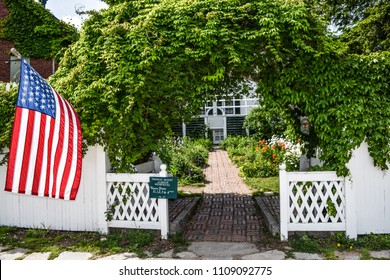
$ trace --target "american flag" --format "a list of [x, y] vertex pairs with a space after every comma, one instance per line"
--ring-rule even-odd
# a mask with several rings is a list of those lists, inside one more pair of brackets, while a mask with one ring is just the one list
[[82, 136], [79, 118], [71, 105], [54, 90], [22, 57], [20, 72], [20, 81], [12, 137], [9, 156], [5, 190], [11, 192], [69, 200], [75, 200], [80, 182], [82, 163]]

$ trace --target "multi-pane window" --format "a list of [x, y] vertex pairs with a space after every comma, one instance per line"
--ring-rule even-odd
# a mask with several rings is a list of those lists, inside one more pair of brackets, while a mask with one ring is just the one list
[[[10, 82], [14, 82], [18, 83], [20, 78], [20, 59], [15, 56], [10, 56]], [[24, 58], [28, 64], [29, 62], [30, 64], [30, 58]]]
[[237, 97], [233, 97], [230, 99], [226, 99], [218, 100], [213, 102], [209, 101], [206, 103], [205, 110], [202, 111], [202, 115], [205, 115], [210, 109], [210, 113], [207, 115], [222, 115], [221, 111], [226, 115], [244, 115], [248, 114], [252, 107], [256, 107], [258, 103], [258, 99], [253, 97], [246, 97], [241, 95]]

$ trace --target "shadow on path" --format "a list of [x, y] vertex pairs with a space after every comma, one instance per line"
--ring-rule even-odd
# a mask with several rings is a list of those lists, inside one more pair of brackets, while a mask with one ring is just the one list
[[207, 168], [205, 169], [206, 183], [204, 191], [203, 201], [189, 223], [184, 233], [185, 237], [192, 241], [221, 241], [244, 242], [260, 241], [263, 233], [262, 218], [259, 214], [256, 203], [252, 197], [251, 192], [239, 176], [237, 167], [234, 166], [228, 157], [226, 151], [217, 149], [209, 153], [209, 160]]

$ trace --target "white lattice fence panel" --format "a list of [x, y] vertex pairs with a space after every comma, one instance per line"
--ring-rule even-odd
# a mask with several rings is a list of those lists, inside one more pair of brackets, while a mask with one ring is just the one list
[[108, 214], [110, 217], [109, 226], [112, 227], [138, 228], [153, 229], [161, 229], [158, 200], [154, 198], [149, 198], [149, 177], [157, 175], [155, 174], [107, 174], [107, 194]]
[[289, 181], [289, 222], [295, 224], [303, 223], [307, 224], [328, 223], [345, 223], [345, 200], [344, 181]]
[[280, 231], [282, 240], [288, 240], [288, 231], [344, 231], [354, 239], [356, 236], [356, 208], [354, 204], [354, 193], [352, 190], [352, 185], [349, 177], [338, 177], [336, 172], [286, 172], [285, 165], [281, 165], [280, 174]]

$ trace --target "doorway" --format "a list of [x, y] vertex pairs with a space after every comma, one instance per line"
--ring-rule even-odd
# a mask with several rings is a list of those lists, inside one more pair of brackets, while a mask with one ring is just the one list
[[218, 144], [222, 141], [224, 140], [224, 130], [222, 129], [212, 129], [213, 143], [214, 144]]

